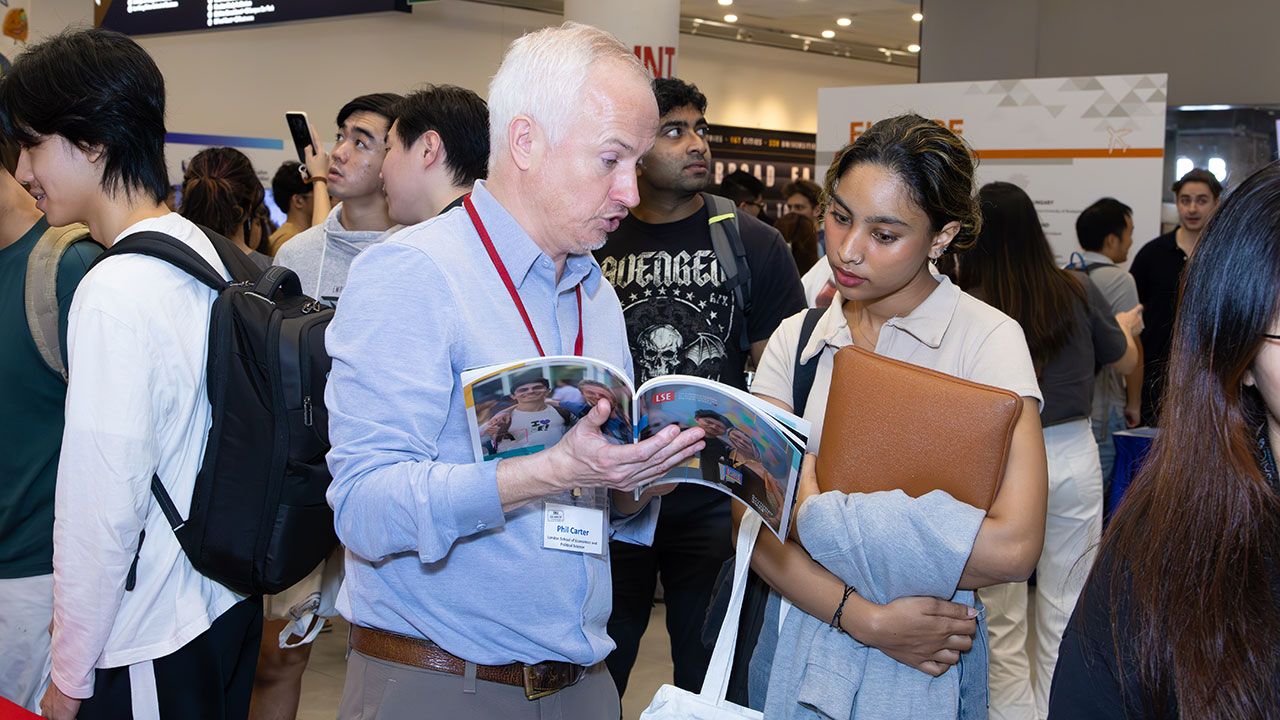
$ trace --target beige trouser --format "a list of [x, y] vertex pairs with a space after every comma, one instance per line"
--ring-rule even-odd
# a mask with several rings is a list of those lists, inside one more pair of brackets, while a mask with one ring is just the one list
[[1036, 569], [1034, 646], [1028, 647], [1028, 583], [1012, 583], [981, 589], [978, 595], [985, 606], [990, 645], [989, 676], [991, 720], [1034, 720], [1047, 718], [1049, 691], [1063, 633], [1093, 563], [1102, 527], [1102, 486], [1099, 459], [1089, 420], [1078, 420], [1044, 429], [1049, 474], [1049, 493], [1044, 548]]
[[348, 660], [346, 679], [338, 720], [487, 720], [491, 718], [498, 720], [616, 720], [621, 714], [619, 697], [613, 682], [603, 663], [592, 666], [578, 683], [547, 697], [532, 701], [526, 699], [522, 688], [452, 675], [384, 661], [351, 650]]

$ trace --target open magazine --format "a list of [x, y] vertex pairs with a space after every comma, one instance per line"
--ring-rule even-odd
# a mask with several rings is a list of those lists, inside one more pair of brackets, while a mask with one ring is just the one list
[[639, 442], [673, 423], [685, 429], [701, 426], [706, 434], [704, 451], [645, 486], [688, 481], [720, 490], [757, 512], [778, 537], [785, 540], [790, 524], [795, 491], [810, 428], [806, 421], [737, 389], [698, 377], [675, 375], [655, 377], [637, 389], [620, 369], [601, 361], [573, 356], [550, 356], [467, 370], [461, 374], [476, 460], [480, 461], [530, 454], [552, 446], [601, 399], [609, 399], [613, 412], [601, 431], [617, 444]]

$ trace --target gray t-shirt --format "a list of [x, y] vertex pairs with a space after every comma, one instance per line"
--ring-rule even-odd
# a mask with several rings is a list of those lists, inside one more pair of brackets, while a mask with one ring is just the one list
[[[1126, 270], [1115, 265], [1103, 254], [1087, 251], [1082, 254], [1088, 270], [1089, 278], [1108, 301], [1112, 315], [1131, 310], [1139, 303], [1135, 280]], [[1125, 406], [1127, 399], [1125, 378], [1112, 367], [1103, 367], [1096, 377], [1092, 417], [1105, 422], [1111, 408]]]
[[1071, 336], [1057, 356], [1047, 362], [1041, 373], [1040, 385], [1045, 401], [1041, 413], [1042, 426], [1047, 427], [1091, 416], [1093, 401], [1094, 379], [1097, 368], [1114, 362], [1123, 356], [1127, 347], [1125, 336], [1116, 321], [1107, 300], [1095, 284], [1083, 273], [1073, 271], [1073, 275], [1084, 284], [1088, 302], [1074, 304], [1075, 327]]

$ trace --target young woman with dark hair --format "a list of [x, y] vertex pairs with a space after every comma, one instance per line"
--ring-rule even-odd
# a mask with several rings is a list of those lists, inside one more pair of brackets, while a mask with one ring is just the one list
[[[774, 589], [752, 663], [750, 703], [771, 718], [806, 716], [813, 704], [847, 700], [832, 717], [986, 717], [984, 652], [968, 655], [978, 628], [972, 594], [964, 590], [1026, 579], [1042, 552], [1046, 485], [1044, 448], [1039, 422], [1040, 393], [1022, 332], [1013, 320], [930, 272], [930, 261], [972, 245], [982, 221], [974, 196], [974, 162], [970, 149], [956, 134], [917, 114], [880, 121], [836, 157], [825, 180], [827, 256], [839, 291], [803, 348], [798, 345], [804, 313], [785, 320], [769, 342], [751, 390], [758, 395], [790, 411], [794, 362], [817, 360], [816, 377], [803, 414], [812, 426], [811, 449], [820, 441], [836, 349], [852, 344], [900, 360], [980, 383], [1004, 387], [1022, 396], [1025, 408], [1015, 430], [1005, 478], [987, 514], [935, 492], [927, 507], [896, 492], [861, 495], [819, 492], [812, 457], [806, 458], [796, 502], [796, 541], [783, 544], [767, 532], [760, 534], [751, 566]], [[853, 586], [833, 569], [853, 555], [876, 559], [885, 575], [917, 577], [916, 592], [868, 592], [869, 588]], [[828, 658], [866, 657], [858, 687], [849, 674], [812, 672], [834, 681], [821, 687], [792, 681], [815, 657], [808, 640], [827, 642]], [[878, 515], [896, 530], [892, 538], [863, 534], [863, 510]], [[920, 572], [903, 558], [925, 557], [947, 569], [940, 573]], [[793, 604], [780, 631], [778, 617], [782, 597]], [[976, 665], [966, 670], [953, 670], [964, 652]], [[816, 627], [811, 636], [797, 637], [795, 631]]]
[[[1022, 326], [1045, 400], [1040, 415], [1048, 461], [1049, 489], [1044, 551], [1038, 560], [1035, 602], [1036, 646], [1030, 653], [1027, 647], [1028, 586], [1023, 581], [984, 588], [979, 595], [986, 608], [991, 649], [990, 668], [991, 714], [1003, 720], [1033, 720], [1046, 714], [1050, 684], [1062, 633], [1087, 575], [1101, 531], [1103, 491], [1101, 469], [1090, 420], [1095, 368], [1113, 363], [1121, 373], [1130, 372], [1139, 360], [1133, 336], [1141, 317], [1140, 308], [1112, 317], [1107, 301], [1084, 273], [1058, 269], [1032, 200], [1017, 185], [995, 181], [979, 191], [984, 226], [974, 247], [957, 261], [958, 285], [1016, 320]], [[1036, 682], [1033, 689], [1031, 665], [1035, 665]]]
[[1280, 239], [1280, 164], [1273, 163], [1254, 174], [1227, 196], [1207, 226], [1187, 267], [1172, 344], [1159, 433], [1148, 457], [1103, 536], [1098, 559], [1064, 635], [1049, 708], [1049, 718], [1194, 718], [1201, 720], [1274, 717], [1280, 709], [1280, 499], [1274, 449], [1280, 446]]
[[183, 181], [180, 213], [192, 222], [210, 229], [228, 238], [263, 270], [271, 265], [272, 259], [260, 250], [261, 241], [271, 233], [264, 233], [259, 220], [260, 211], [264, 206], [265, 191], [249, 158], [238, 150], [227, 146], [203, 149], [189, 161]]

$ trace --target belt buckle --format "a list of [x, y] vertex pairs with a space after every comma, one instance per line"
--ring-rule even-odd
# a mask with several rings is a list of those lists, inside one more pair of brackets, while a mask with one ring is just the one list
[[531, 671], [532, 665], [522, 664], [523, 687], [525, 694], [527, 700], [532, 701], [547, 697], [556, 693], [563, 688], [547, 689], [537, 689], [534, 684], [534, 680]]

